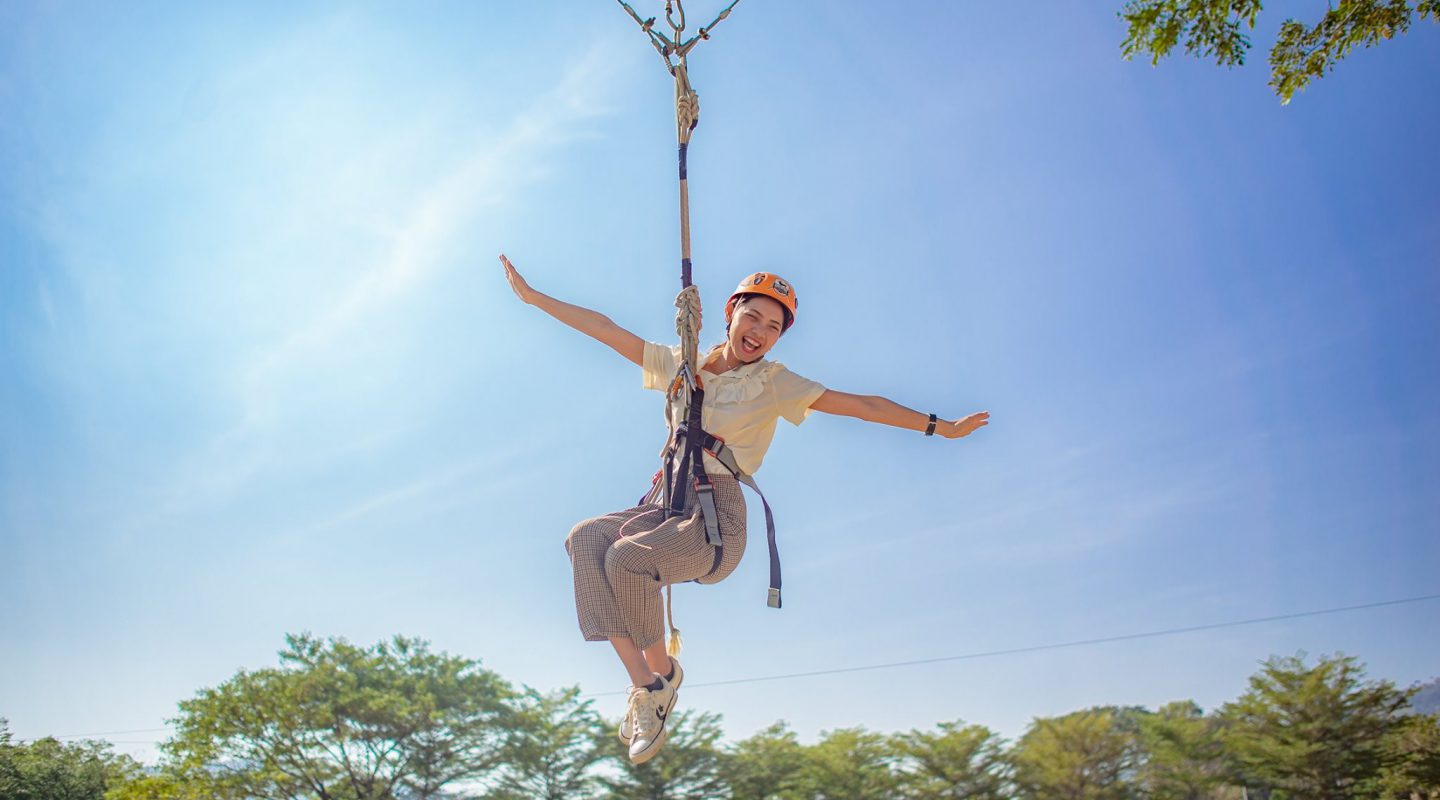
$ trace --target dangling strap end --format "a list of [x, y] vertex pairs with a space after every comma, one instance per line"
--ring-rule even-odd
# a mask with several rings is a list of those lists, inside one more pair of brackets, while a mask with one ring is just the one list
[[780, 588], [772, 587], [768, 589], [767, 605], [769, 608], [781, 609], [781, 593]]

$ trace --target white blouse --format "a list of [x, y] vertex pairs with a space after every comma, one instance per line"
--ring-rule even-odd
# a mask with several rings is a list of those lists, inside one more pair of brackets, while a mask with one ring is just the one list
[[[778, 418], [782, 417], [797, 426], [810, 414], [810, 405], [826, 391], [824, 386], [793, 373], [782, 364], [762, 359], [719, 374], [701, 368], [704, 393], [701, 424], [706, 431], [722, 439], [733, 452], [737, 465], [745, 472], [753, 475], [758, 471], [774, 435]], [[643, 388], [665, 391], [673, 380], [680, 362], [680, 347], [647, 342], [643, 349]], [[727, 475], [729, 471], [707, 453], [705, 457], [707, 472]], [[683, 422], [677, 407], [674, 424]]]

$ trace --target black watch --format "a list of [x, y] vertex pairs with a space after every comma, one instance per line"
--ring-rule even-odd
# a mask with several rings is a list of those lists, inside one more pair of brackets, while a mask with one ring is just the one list
[[929, 420], [928, 425], [924, 433], [925, 436], [930, 436], [934, 434], [937, 422], [937, 415], [932, 412], [929, 416]]

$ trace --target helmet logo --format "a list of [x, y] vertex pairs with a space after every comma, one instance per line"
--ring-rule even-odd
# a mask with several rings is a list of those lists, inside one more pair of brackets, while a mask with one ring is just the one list
[[791, 292], [791, 288], [783, 279], [775, 278], [772, 287], [777, 293], [783, 296], [790, 296]]
[[757, 273], [752, 280], [752, 285], [758, 286], [764, 283], [768, 276], [764, 273]]

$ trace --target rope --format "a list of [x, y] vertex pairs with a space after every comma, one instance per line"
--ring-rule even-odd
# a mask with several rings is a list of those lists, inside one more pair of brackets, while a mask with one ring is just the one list
[[688, 144], [691, 133], [698, 124], [699, 114], [699, 106], [698, 95], [689, 84], [688, 75], [685, 64], [683, 62], [673, 70], [676, 86], [676, 106], [677, 138], [680, 144]]
[[[656, 17], [641, 18], [625, 0], [616, 1], [641, 28], [664, 61], [675, 82], [676, 127], [678, 146], [678, 174], [681, 258], [681, 290], [676, 299], [676, 331], [681, 341], [681, 362], [666, 394], [665, 418], [669, 434], [667, 444], [674, 439], [674, 420], [689, 413], [693, 391], [701, 386], [699, 375], [698, 338], [701, 319], [701, 297], [692, 279], [687, 171], [687, 155], [690, 138], [699, 121], [699, 98], [688, 81], [687, 56], [700, 40], [708, 40], [713, 29], [728, 16], [739, 0], [732, 0], [709, 25], [700, 27], [696, 35], [685, 40], [686, 16], [681, 0], [665, 0], [665, 19], [672, 32], [669, 36], [655, 29]], [[667, 584], [665, 603], [670, 639], [667, 649], [672, 657], [678, 655], [680, 644], [679, 630], [674, 627], [671, 591]], [[668, 507], [671, 498], [667, 496], [662, 499]]]
[[698, 381], [699, 370], [698, 357], [698, 340], [701, 317], [701, 300], [698, 287], [692, 284], [683, 288], [675, 298], [676, 316], [676, 331], [680, 338], [683, 358], [683, 366], [691, 378]]

